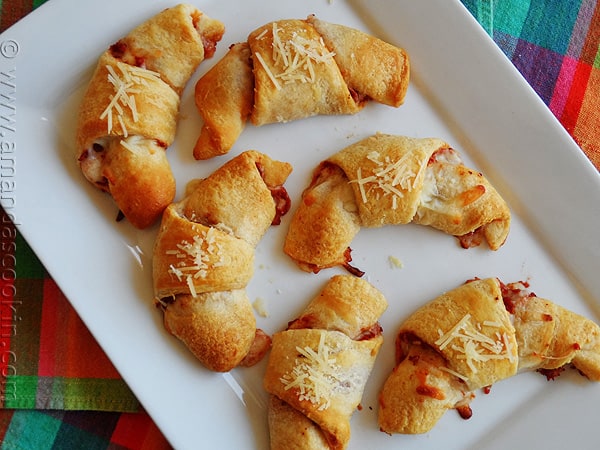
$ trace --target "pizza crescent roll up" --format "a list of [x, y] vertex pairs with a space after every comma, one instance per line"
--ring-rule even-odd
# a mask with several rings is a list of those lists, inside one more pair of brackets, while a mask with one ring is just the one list
[[331, 278], [320, 294], [312, 300], [300, 317], [290, 323], [287, 329], [274, 335], [264, 380], [264, 385], [271, 398], [269, 405], [269, 424], [272, 449], [304, 448], [326, 448], [345, 449], [350, 439], [350, 418], [360, 403], [364, 388], [383, 340], [382, 333], [378, 320], [387, 307], [387, 302], [380, 292], [364, 280], [348, 275], [339, 275]]
[[[457, 237], [464, 248], [479, 245], [484, 238], [492, 250], [496, 250], [505, 242], [510, 226], [510, 212], [506, 203], [482, 174], [463, 165], [457, 153], [443, 140], [431, 138], [414, 138], [392, 135], [376, 134], [349, 146], [329, 158], [318, 166], [308, 187], [303, 193], [302, 200], [293, 216], [283, 249], [304, 270], [316, 272], [324, 268], [341, 265], [351, 268], [349, 245], [361, 227], [373, 227], [412, 223], [427, 225]], [[328, 224], [344, 224], [336, 229]]]
[[413, 313], [401, 326], [397, 338], [396, 366], [385, 382], [380, 394], [379, 424], [382, 431], [389, 433], [424, 433], [432, 429], [448, 409], [457, 409], [463, 418], [471, 417], [470, 401], [475, 397], [474, 391], [526, 370], [538, 370], [551, 379], [559, 374], [559, 369], [570, 363], [592, 381], [600, 381], [600, 327], [590, 320], [526, 291], [521, 283], [505, 285], [495, 278], [471, 281], [438, 297]]
[[168, 204], [172, 202], [175, 194], [175, 183], [165, 151], [175, 138], [181, 93], [191, 75], [203, 59], [211, 56], [225, 29], [220, 22], [210, 18], [191, 5], [181, 4], [163, 11], [137, 27], [106, 50], [100, 57], [80, 105], [76, 137], [77, 159], [84, 176], [98, 188], [110, 194], [125, 217], [137, 228], [145, 228], [155, 222]]
[[252, 365], [261, 359], [270, 346], [270, 338], [258, 329], [245, 288], [252, 277], [255, 247], [270, 225], [278, 222], [289, 207], [289, 199], [283, 185], [292, 169], [289, 164], [272, 160], [265, 155], [255, 151], [247, 151], [226, 163], [207, 178], [190, 182], [184, 198], [180, 202], [171, 204], [165, 209], [153, 253], [153, 275], [155, 296], [162, 309], [165, 328], [184, 343], [195, 356], [209, 369], [222, 372], [227, 371], [238, 365]]
[[[327, 23], [312, 16], [305, 20], [293, 19], [280, 20], [265, 24], [250, 33], [246, 42], [234, 45], [225, 56], [223, 64], [218, 64], [196, 83], [196, 104], [204, 124], [193, 154], [198, 159], [205, 159], [228, 152], [243, 129], [247, 120], [256, 126], [279, 122], [287, 122], [317, 115], [356, 114], [370, 100], [396, 107], [402, 104], [408, 87], [410, 66], [408, 57], [405, 51], [363, 32], [346, 26]], [[225, 118], [234, 119], [234, 126], [225, 126]], [[250, 58], [241, 53], [241, 48], [250, 53]], [[232, 88], [232, 92], [225, 92], [229, 83]], [[220, 103], [222, 94], [226, 100]]]

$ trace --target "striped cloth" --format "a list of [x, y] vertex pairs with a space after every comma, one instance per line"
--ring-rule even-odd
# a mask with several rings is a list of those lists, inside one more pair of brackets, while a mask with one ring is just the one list
[[[33, 253], [2, 211], [0, 216], [2, 260], [0, 315], [0, 412], [0, 449], [37, 449], [66, 448], [105, 449], [167, 449], [169, 444], [136, 399]], [[524, 76], [594, 164], [600, 169], [600, 7], [597, 0], [461, 0]], [[0, 0], [0, 31], [5, 29], [46, 0]]]
[[160, 450], [172, 448], [146, 413], [130, 413], [87, 411], [44, 410], [6, 410], [0, 416], [0, 432], [1, 448], [7, 450], [81, 449], [89, 450], [120, 449]]
[[84, 448], [88, 449], [123, 448], [151, 450], [169, 449], [169, 444], [135, 397], [45, 269], [10, 221], [4, 211], [0, 209], [0, 246], [3, 250], [0, 280], [0, 393], [0, 431], [1, 449]]
[[600, 169], [600, 10], [596, 0], [461, 0], [478, 20], [506, 55], [527, 80], [596, 167]]
[[[2, 248], [15, 250], [5, 254], [3, 269], [4, 274], [14, 274], [16, 278], [0, 277], [0, 291], [4, 294], [0, 303], [0, 372], [3, 376], [3, 394], [1, 400], [3, 408], [36, 409], [86, 409], [108, 411], [138, 411], [140, 407], [138, 402], [57, 286], [2, 211], [4, 222]], [[7, 263], [17, 262], [14, 266]]]

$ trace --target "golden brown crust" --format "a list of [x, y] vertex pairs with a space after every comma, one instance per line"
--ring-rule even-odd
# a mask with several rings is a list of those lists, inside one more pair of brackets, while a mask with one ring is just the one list
[[[392, 224], [405, 224], [411, 222], [416, 214], [425, 178], [425, 168], [433, 153], [441, 149], [450, 147], [447, 143], [440, 139], [430, 138], [414, 138], [403, 136], [380, 134], [375, 134], [353, 144], [332, 155], [328, 160], [342, 169], [348, 179], [353, 190], [362, 226], [375, 227]], [[406, 181], [397, 183], [394, 188], [401, 192], [401, 198], [379, 188], [377, 183], [385, 180], [375, 175], [383, 170], [391, 170], [390, 164], [399, 162], [400, 170], [390, 173], [406, 174]], [[360, 185], [359, 172], [361, 178], [376, 177], [375, 183]]]
[[[176, 184], [168, 163], [165, 149], [153, 141], [139, 140], [134, 137], [124, 140], [127, 144], [127, 149], [123, 149], [123, 141], [111, 140], [109, 146], [104, 149], [104, 161], [102, 167], [102, 175], [106, 182], [110, 193], [124, 215], [134, 227], [141, 229], [145, 228], [153, 224], [164, 209], [165, 205], [172, 201], [175, 194]], [[144, 192], [144, 196], [140, 196], [140, 192]]]
[[[253, 276], [254, 246], [245, 241], [230, 234], [226, 231], [189, 220], [178, 211], [178, 205], [172, 204], [164, 212], [154, 250], [153, 275], [156, 294], [158, 298], [167, 298], [190, 293], [190, 281], [194, 286], [194, 291], [199, 294], [205, 292], [216, 292], [235, 289], [243, 289]], [[197, 262], [199, 257], [203, 263], [201, 269]], [[188, 271], [187, 267], [195, 267]]]
[[[315, 297], [303, 313], [284, 331], [275, 333], [264, 380], [265, 390], [277, 398], [270, 401], [269, 419], [272, 448], [280, 448], [285, 439], [292, 439], [288, 448], [308, 448], [307, 441], [316, 442], [320, 447], [326, 442], [330, 449], [345, 449], [350, 439], [350, 418], [360, 403], [364, 388], [383, 340], [377, 320], [387, 307], [387, 302], [380, 292], [363, 280], [348, 276], [336, 276], [331, 279], [320, 294]], [[314, 377], [324, 383], [309, 384], [301, 388], [305, 375], [315, 372]], [[291, 435], [289, 430], [294, 430], [295, 436]]]
[[[409, 340], [400, 344], [398, 360], [404, 359], [413, 339], [432, 347], [442, 355], [448, 363], [449, 368], [465, 377], [465, 382], [469, 390], [479, 389], [516, 374], [518, 365], [517, 348], [514, 328], [504, 304], [499, 282], [494, 278], [470, 282], [443, 294], [416, 311], [403, 323], [398, 333], [400, 341], [405, 336], [410, 336]], [[449, 332], [464, 320], [465, 333], [477, 332], [483, 334], [492, 342], [500, 342], [502, 349], [501, 358], [489, 362], [465, 359], [462, 345], [440, 345], [440, 331], [444, 334]], [[506, 336], [506, 340], [498, 340], [497, 334], [502, 337]]]
[[496, 250], [505, 242], [510, 226], [510, 211], [506, 203], [482, 174], [464, 166], [447, 142], [433, 138], [412, 138], [403, 136], [376, 134], [353, 144], [330, 157], [317, 168], [311, 184], [304, 192], [302, 200], [293, 216], [283, 250], [304, 270], [317, 272], [321, 269], [348, 263], [348, 247], [360, 227], [376, 227], [413, 222], [434, 227], [444, 232], [461, 238], [461, 246], [471, 246], [479, 244], [465, 244], [464, 235], [482, 233], [492, 250]]
[[292, 170], [291, 164], [273, 160], [261, 153], [247, 150], [224, 164], [209, 177], [194, 184], [183, 207], [183, 211], [187, 218], [212, 226], [223, 224], [236, 236], [255, 246], [271, 224], [277, 212], [271, 189], [282, 185]]
[[444, 358], [427, 345], [412, 345], [405, 360], [396, 366], [385, 382], [379, 396], [379, 424], [381, 431], [389, 433], [418, 434], [430, 431], [446, 412], [469, 398], [466, 386], [448, 372], [442, 369], [446, 367]]
[[[138, 69], [130, 66], [113, 57], [109, 50], [101, 55], [83, 98], [79, 111], [77, 137], [77, 158], [97, 141], [105, 137], [124, 138], [125, 134], [151, 137], [166, 147], [174, 141], [176, 127], [176, 121], [179, 105], [179, 96], [158, 76], [154, 76], [150, 72], [137, 83], [137, 87], [144, 85], [145, 95], [135, 95], [135, 102], [137, 117], [133, 116], [132, 108], [122, 108], [122, 114], [111, 114], [112, 124], [109, 132], [107, 108], [111, 97], [115, 95], [115, 88], [109, 78], [109, 68], [123, 80], [138, 73]], [[125, 132], [120, 124], [121, 119], [125, 127]]]
[[238, 365], [245, 357], [249, 351], [255, 338], [256, 324], [251, 305], [244, 289], [226, 291], [201, 293], [195, 297], [188, 294], [179, 295], [176, 300], [164, 309], [164, 325], [167, 331], [185, 343], [187, 347], [201, 363], [211, 370], [219, 372], [225, 372]]
[[469, 401], [475, 396], [474, 391], [526, 370], [546, 370], [549, 378], [557, 377], [556, 369], [572, 363], [583, 375], [594, 381], [600, 381], [600, 327], [592, 321], [551, 302], [526, 292], [520, 283], [505, 285], [495, 278], [473, 280], [440, 296], [416, 311], [402, 324], [398, 333], [396, 366], [387, 379], [380, 393], [379, 423], [382, 431], [389, 433], [423, 433], [430, 430], [448, 409], [457, 409], [465, 419], [470, 417]]
[[[497, 250], [503, 245], [509, 232], [510, 224], [510, 212], [506, 203], [485, 177], [480, 173], [461, 164], [450, 164], [443, 162], [434, 162], [428, 166], [428, 183], [436, 185], [436, 193], [425, 201], [421, 200], [413, 222], [430, 226], [452, 235], [460, 237], [478, 230], [482, 231], [490, 249]], [[448, 180], [460, 180], [459, 184], [448, 182]]]
[[331, 278], [317, 297], [310, 302], [302, 313], [294, 322], [289, 325], [289, 329], [304, 328], [313, 328], [339, 331], [354, 339], [359, 339], [362, 333], [372, 325], [376, 323], [387, 307], [387, 302], [382, 293], [372, 285], [358, 278], [347, 276], [336, 275]]
[[221, 40], [225, 30], [224, 26], [220, 21], [212, 19], [192, 5], [188, 4], [180, 4], [163, 11], [135, 28], [116, 44], [119, 48], [114, 50], [122, 53], [125, 60], [129, 59], [129, 64], [138, 65], [142, 62], [144, 67], [160, 73], [163, 80], [171, 86], [178, 94], [182, 92], [187, 82], [198, 66], [203, 60], [212, 56], [217, 42]]
[[308, 23], [312, 24], [323, 38], [327, 47], [335, 53], [335, 59], [349, 88], [371, 99], [383, 104], [396, 107], [402, 105], [408, 88], [410, 73], [410, 65], [408, 56], [404, 49], [392, 45], [367, 33], [342, 25], [328, 23], [312, 15], [307, 18]]
[[[248, 41], [253, 57], [253, 69], [255, 84], [254, 106], [250, 118], [253, 124], [257, 126], [277, 122], [285, 122], [320, 114], [352, 114], [358, 112], [360, 108], [353, 99], [336, 63], [329, 51], [320, 41], [320, 36], [312, 26], [303, 20], [283, 20], [267, 24], [250, 33]], [[310, 79], [305, 82], [286, 82], [285, 78], [274, 82], [273, 77], [285, 72], [287, 68], [282, 63], [280, 58], [275, 59], [273, 48], [277, 47], [276, 38], [289, 48], [291, 58], [302, 53], [297, 53], [294, 46], [287, 44], [292, 41], [311, 42], [310, 52], [319, 55], [319, 60], [311, 64], [312, 71], [302, 68], [296, 72]], [[264, 64], [268, 67], [266, 71]]]
[[572, 364], [584, 375], [592, 381], [600, 381], [600, 326], [588, 319], [548, 300], [534, 296], [530, 296], [517, 303], [514, 312], [514, 323], [516, 331], [516, 337], [519, 348], [519, 370], [534, 370], [543, 369], [550, 370], [562, 367], [568, 364]]
[[264, 154], [254, 151], [247, 151], [226, 163], [206, 178], [190, 182], [184, 198], [179, 202], [168, 206], [165, 210], [153, 251], [153, 275], [155, 295], [164, 312], [164, 322], [167, 330], [182, 341], [207, 368], [217, 371], [227, 371], [241, 364], [248, 365], [258, 363], [270, 345], [270, 337], [257, 330], [254, 316], [245, 289], [253, 274], [254, 248], [279, 212], [270, 189], [281, 187], [292, 169], [288, 163], [272, 160]]
[[[204, 159], [228, 152], [243, 129], [247, 117], [257, 126], [275, 122], [286, 122], [316, 115], [335, 114], [354, 114], [360, 111], [369, 99], [396, 107], [403, 103], [409, 81], [410, 64], [405, 51], [359, 31], [344, 26], [329, 24], [311, 16], [307, 20], [287, 19], [268, 23], [251, 32], [246, 40], [250, 50], [252, 81], [248, 77], [249, 67], [229, 52], [224, 56], [225, 61], [198, 81], [197, 105], [205, 124], [193, 153], [197, 159]], [[226, 83], [231, 83], [232, 92], [226, 92]], [[225, 126], [225, 119], [234, 121], [230, 126]], [[249, 93], [248, 85], [253, 85], [254, 91]], [[217, 102], [221, 98], [226, 98], [225, 102]], [[251, 111], [247, 114], [249, 100]]]
[[203, 120], [202, 130], [194, 149], [194, 158], [200, 160], [209, 158], [227, 153], [231, 148], [243, 130], [251, 111], [253, 102], [254, 80], [252, 72], [251, 54], [247, 43], [232, 44], [226, 55], [202, 77], [195, 85], [195, 101], [199, 113]]
[[157, 220], [164, 209], [174, 199], [175, 183], [165, 152], [175, 136], [180, 100], [179, 95], [198, 64], [211, 53], [222, 34], [218, 31], [222, 24], [208, 17], [190, 5], [181, 4], [163, 11], [134, 29], [125, 37], [114, 44], [101, 55], [80, 105], [76, 135], [76, 158], [85, 177], [98, 188], [111, 194], [116, 204], [133, 226], [144, 229]]
[[[274, 334], [273, 343], [265, 376], [264, 384], [267, 391], [281, 399], [313, 421], [319, 424], [332, 448], [345, 448], [350, 438], [350, 418], [360, 402], [366, 381], [383, 340], [381, 336], [369, 340], [355, 341], [340, 332], [315, 329], [294, 329]], [[331, 378], [331, 383], [327, 407], [322, 407], [326, 404], [302, 399], [299, 388], [289, 388], [280, 381], [293, 373], [299, 359], [303, 359], [302, 355], [298, 353], [297, 348], [311, 348], [317, 352], [322, 338], [325, 346], [330, 347], [329, 359], [335, 359], [335, 370], [324, 375]]]
[[353, 239], [360, 229], [360, 223], [352, 191], [347, 179], [341, 170], [331, 165], [321, 165], [316, 169], [311, 186], [304, 191], [300, 203], [295, 212], [289, 227], [284, 244], [284, 252], [297, 261], [300, 267], [307, 272], [315, 271], [334, 266], [341, 266], [347, 263], [346, 250]]
[[269, 395], [268, 414], [268, 421], [270, 433], [270, 450], [330, 450], [330, 446], [318, 425], [303, 414], [286, 403], [274, 395]]

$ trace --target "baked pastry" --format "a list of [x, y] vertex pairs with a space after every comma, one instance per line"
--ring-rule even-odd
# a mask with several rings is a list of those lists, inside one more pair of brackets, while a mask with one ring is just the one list
[[264, 385], [270, 396], [268, 411], [271, 449], [345, 449], [350, 438], [350, 417], [360, 404], [364, 388], [383, 340], [382, 329], [377, 321], [387, 307], [387, 302], [381, 292], [364, 280], [348, 275], [338, 275], [331, 278], [319, 295], [314, 298], [300, 316], [289, 324], [286, 330], [274, 334], [272, 347], [265, 374]]
[[234, 144], [243, 130], [252, 108], [254, 83], [252, 72], [251, 53], [247, 43], [238, 43], [230, 46], [228, 52], [195, 85], [195, 102], [204, 121], [201, 132], [193, 151], [194, 157], [199, 160], [203, 160], [227, 153]]
[[457, 409], [463, 418], [470, 418], [472, 413], [469, 403], [475, 395], [474, 391], [526, 370], [538, 370], [550, 378], [557, 376], [566, 365], [571, 364], [592, 381], [600, 381], [600, 327], [594, 322], [528, 291], [522, 282], [505, 285], [495, 278], [471, 281], [438, 297], [415, 312], [401, 325], [396, 342], [396, 366], [387, 379], [380, 393], [379, 425], [382, 431], [389, 433], [424, 433], [432, 429], [448, 409]]
[[174, 141], [181, 94], [187, 82], [200, 63], [213, 55], [217, 44], [224, 32], [224, 24], [209, 17], [191, 5], [181, 4], [163, 11], [132, 30], [129, 34], [112, 45], [101, 55], [80, 105], [76, 137], [76, 154], [78, 163], [86, 178], [98, 188], [110, 194], [125, 217], [137, 228], [146, 228], [157, 220], [166, 206], [174, 200], [175, 183], [165, 151]]
[[249, 120], [256, 126], [279, 122], [286, 122], [316, 115], [355, 114], [370, 100], [396, 107], [403, 103], [409, 80], [409, 59], [405, 51], [361, 31], [345, 26], [324, 22], [313, 15], [304, 20], [294, 19], [280, 20], [266, 24], [251, 32], [246, 42], [231, 46], [229, 51], [196, 85], [196, 104], [204, 123], [193, 154], [197, 160], [228, 153]]
[[355, 274], [361, 272], [349, 264], [351, 260], [349, 245], [361, 227], [377, 227], [388, 225], [413, 223], [427, 225], [458, 237], [462, 246], [466, 248], [478, 245], [485, 239], [492, 250], [497, 250], [506, 240], [510, 226], [510, 212], [506, 203], [482, 174], [463, 165], [457, 153], [443, 140], [431, 138], [420, 139], [386, 134], [376, 134], [351, 145], [321, 163], [314, 172], [311, 183], [305, 191], [290, 224], [283, 250], [305, 271], [314, 272], [337, 265], [344, 266]]
[[245, 288], [253, 274], [254, 248], [271, 224], [277, 224], [289, 208], [289, 198], [283, 184], [291, 171], [291, 166], [287, 163], [272, 160], [264, 154], [254, 151], [247, 151], [226, 163], [207, 178], [191, 182], [182, 201], [171, 204], [165, 209], [153, 252], [153, 276], [155, 297], [164, 314], [164, 325], [167, 331], [181, 340], [208, 369], [221, 372], [228, 371], [238, 365], [252, 365], [259, 361], [270, 347], [270, 337], [256, 327], [256, 322]]

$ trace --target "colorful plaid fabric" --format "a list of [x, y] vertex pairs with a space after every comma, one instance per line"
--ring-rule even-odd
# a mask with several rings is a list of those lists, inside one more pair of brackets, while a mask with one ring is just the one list
[[462, 0], [463, 4], [469, 9], [530, 84], [586, 154], [596, 167], [600, 169], [600, 6], [596, 0]]
[[0, 438], [3, 449], [45, 449], [56, 448], [117, 449], [121, 448], [154, 450], [170, 448], [169, 444], [130, 390], [30, 248], [16, 230], [4, 211], [0, 209], [2, 261], [0, 279], [0, 403]]
[[142, 413], [112, 413], [92, 411], [32, 410], [6, 410], [0, 417], [0, 437], [2, 450], [33, 450], [56, 449], [117, 450], [121, 449], [162, 450], [171, 448], [149, 416]]
[[[0, 400], [3, 408], [74, 409], [84, 409], [118, 411], [139, 411], [138, 402], [54, 282], [48, 275], [41, 264], [4, 214], [3, 248], [13, 250], [5, 253], [3, 269], [5, 275], [0, 282], [0, 291], [3, 295], [0, 304], [0, 370], [3, 396]], [[13, 281], [8, 275], [15, 276]]]
[[[64, 448], [107, 449], [166, 449], [169, 444], [136, 399], [33, 253], [0, 208], [0, 238], [2, 263], [0, 277], [0, 429], [1, 449], [41, 449]], [[536, 91], [594, 164], [600, 170], [600, 6], [597, 0], [461, 0]], [[5, 29], [46, 0], [0, 0], [0, 32]]]

